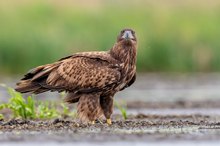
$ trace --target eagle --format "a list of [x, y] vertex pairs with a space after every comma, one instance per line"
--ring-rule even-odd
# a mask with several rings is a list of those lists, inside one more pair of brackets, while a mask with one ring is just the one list
[[116, 42], [110, 50], [106, 51], [97, 51], [76, 53], [61, 59], [53, 63], [39, 66], [30, 70], [16, 85], [15, 90], [22, 93], [29, 93], [37, 94], [48, 91], [56, 91], [61, 92], [65, 91], [67, 94], [64, 100], [69, 103], [77, 103], [77, 114], [80, 121], [94, 124], [95, 121], [104, 116], [107, 124], [112, 125], [111, 117], [113, 110], [113, 105], [114, 95], [118, 92], [123, 90], [133, 84], [136, 79], [136, 67], [137, 45], [137, 38], [134, 30], [130, 29], [123, 29], [119, 34], [116, 40]]

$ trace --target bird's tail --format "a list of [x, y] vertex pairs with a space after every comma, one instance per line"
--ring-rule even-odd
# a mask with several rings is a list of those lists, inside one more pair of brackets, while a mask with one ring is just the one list
[[44, 86], [43, 86], [46, 82], [48, 76], [51, 72], [53, 69], [57, 67], [56, 64], [48, 64], [46, 65], [40, 66], [33, 69], [28, 72], [16, 85], [17, 85], [15, 89], [17, 91], [23, 93], [31, 92], [37, 94], [50, 90]]
[[38, 84], [36, 83], [31, 82], [31, 80], [22, 80], [15, 85], [17, 85], [15, 89], [17, 91], [22, 93], [33, 92], [39, 89], [40, 88]]

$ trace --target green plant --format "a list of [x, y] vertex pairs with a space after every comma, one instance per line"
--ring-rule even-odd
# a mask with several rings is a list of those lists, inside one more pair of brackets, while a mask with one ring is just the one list
[[[4, 108], [3, 104], [0, 104], [0, 111]], [[3, 114], [0, 114], [0, 120], [3, 119], [4, 119], [4, 118]]]
[[127, 118], [127, 111], [126, 104], [124, 104], [120, 103], [120, 104], [117, 102], [115, 102], [116, 107], [119, 109], [124, 120], [128, 119]]
[[39, 101], [37, 105], [36, 114], [37, 114], [37, 118], [44, 119], [49, 119], [53, 118], [60, 117], [59, 113], [56, 108], [55, 104], [47, 101]]
[[7, 108], [11, 110], [13, 112], [13, 116], [16, 117], [20, 117], [26, 119], [32, 119], [36, 118], [35, 109], [35, 100], [30, 96], [27, 97], [27, 100], [24, 99], [21, 94], [15, 91], [11, 88], [8, 88], [8, 93], [10, 94], [11, 98], [10, 98], [8, 103], [2, 104], [3, 109], [4, 108]]
[[72, 117], [72, 118], [76, 117], [77, 113], [76, 115], [76, 110], [71, 110], [65, 103], [61, 103], [62, 111], [61, 109], [62, 112], [60, 114], [65, 117], [67, 116], [68, 117]]
[[[44, 101], [37, 101], [34, 96], [29, 96], [26, 98], [23, 97], [21, 93], [17, 92], [13, 89], [9, 87], [8, 87], [4, 84], [0, 84], [0, 86], [1, 86], [7, 89], [10, 96], [9, 102], [0, 104], [0, 111], [4, 109], [10, 109], [13, 114], [14, 119], [15, 118], [30, 119], [48, 119], [62, 117], [76, 117], [76, 112], [74, 109], [73, 111], [64, 103], [59, 104], [59, 105], [54, 102]], [[0, 119], [3, 119], [4, 117], [1, 113], [0, 115]], [[62, 93], [61, 96], [64, 97], [64, 94], [66, 93]]]
[[0, 120], [4, 119], [4, 117], [1, 113], [0, 116]]
[[[40, 118], [41, 119], [45, 119], [54, 118], [59, 116], [58, 112], [54, 104], [47, 101], [45, 102], [40, 101], [36, 101], [33, 96], [29, 96], [25, 99], [20, 93], [15, 91], [14, 89], [7, 87], [9, 93], [11, 97], [7, 103], [4, 103], [0, 105], [0, 110], [7, 108], [11, 110], [14, 118], [31, 119], [36, 119]], [[5, 87], [7, 86], [0, 84]], [[0, 116], [0, 118], [2, 117], [3, 119], [3, 116]]]

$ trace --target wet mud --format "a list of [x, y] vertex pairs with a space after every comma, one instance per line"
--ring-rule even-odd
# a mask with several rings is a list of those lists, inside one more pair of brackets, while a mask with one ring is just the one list
[[[38, 144], [54, 145], [54, 143], [62, 144], [66, 143], [75, 144], [75, 143], [85, 145], [83, 144], [97, 145], [98, 142], [102, 145], [123, 145], [129, 146], [134, 144], [127, 144], [133, 142], [134, 143], [145, 145], [145, 143], [154, 143], [157, 145], [164, 143], [168, 145], [172, 144], [186, 142], [194, 143], [192, 145], [198, 145], [198, 143], [206, 143], [206, 145], [219, 145], [220, 141], [220, 83], [220, 74], [212, 74], [210, 75], [178, 76], [174, 77], [153, 75], [148, 75], [138, 76], [137, 81], [132, 87], [116, 95], [116, 98], [126, 102], [126, 108], [128, 116], [128, 119], [124, 120], [121, 115], [120, 111], [116, 108], [112, 117], [113, 122], [110, 126], [105, 123], [105, 121], [98, 121], [93, 125], [79, 123], [75, 118], [70, 117], [48, 120], [30, 120], [12, 119], [3, 121], [0, 121], [0, 145], [4, 144], [7, 145], [14, 143], [16, 145], [20, 143], [23, 146], [36, 143]], [[47, 93], [36, 98], [42, 100], [48, 99], [61, 101], [57, 94]], [[5, 89], [0, 90], [0, 95], [1, 101], [7, 101], [8, 97]], [[7, 117], [8, 111], [1, 111]]]
[[[96, 121], [95, 125], [88, 124], [84, 124], [80, 123], [75, 120], [68, 119], [40, 120], [25, 120], [15, 119], [7, 121], [0, 121], [0, 142], [28, 142], [32, 141], [41, 142], [55, 141], [62, 142], [96, 142], [127, 141], [156, 141], [187, 140], [194, 141], [219, 140], [220, 136], [220, 116], [198, 115], [152, 115], [138, 114], [136, 115], [129, 115], [128, 120], [113, 120], [112, 125], [108, 125], [103, 121]], [[120, 115], [113, 115], [116, 119]]]

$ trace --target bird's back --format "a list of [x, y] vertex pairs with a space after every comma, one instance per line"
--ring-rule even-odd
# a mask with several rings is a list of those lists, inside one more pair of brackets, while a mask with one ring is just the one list
[[54, 91], [58, 91], [81, 92], [90, 92], [99, 91], [117, 82], [120, 78], [120, 72], [118, 68], [118, 61], [111, 57], [110, 53], [102, 51], [104, 52], [87, 52], [77, 53], [73, 55], [63, 58], [58, 61], [54, 63], [36, 67], [27, 73], [23, 79], [18, 83], [16, 90], [23, 93], [30, 92], [36, 93], [36, 94], [44, 92], [49, 90]]

